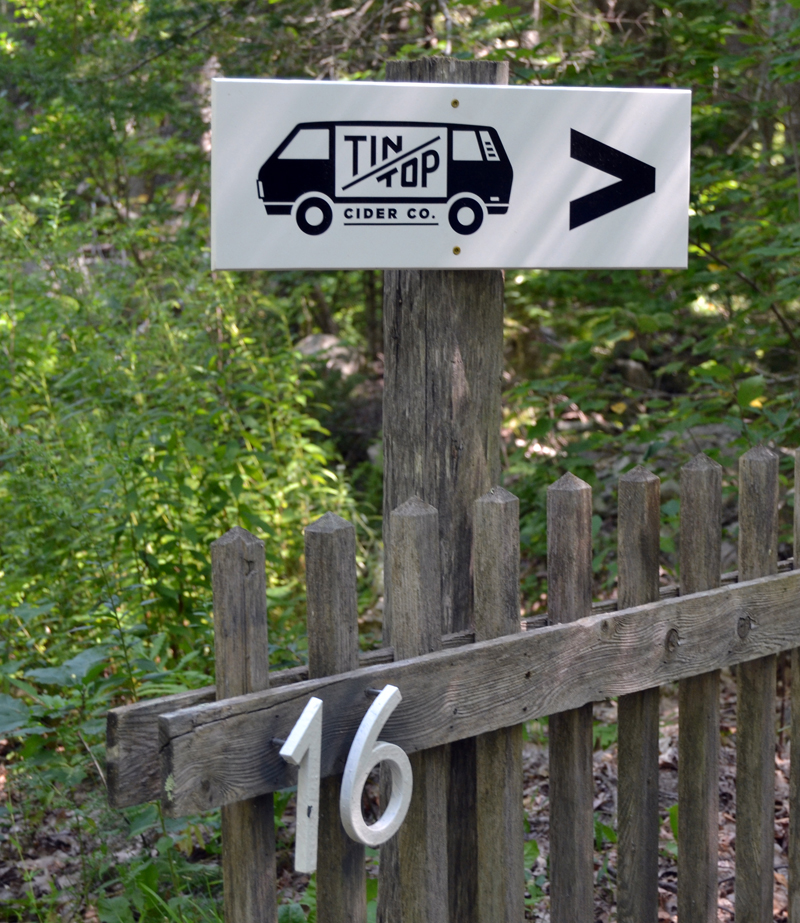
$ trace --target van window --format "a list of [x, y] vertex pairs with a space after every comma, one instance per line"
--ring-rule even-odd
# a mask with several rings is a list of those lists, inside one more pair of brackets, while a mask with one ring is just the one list
[[479, 161], [483, 160], [481, 151], [475, 131], [469, 130], [453, 130], [452, 135], [452, 157], [454, 161]]
[[328, 160], [330, 156], [330, 133], [328, 129], [305, 128], [300, 130], [280, 155], [278, 159], [305, 160]]

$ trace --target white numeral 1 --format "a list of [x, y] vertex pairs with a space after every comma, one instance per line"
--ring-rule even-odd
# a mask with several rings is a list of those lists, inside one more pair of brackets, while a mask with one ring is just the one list
[[321, 767], [322, 720], [323, 704], [321, 699], [312, 696], [280, 751], [281, 757], [290, 763], [299, 767], [297, 793], [295, 857], [295, 871], [309, 873], [316, 871]]
[[[411, 799], [413, 780], [412, 768], [406, 753], [396, 745], [378, 740], [378, 736], [390, 716], [402, 700], [399, 688], [388, 684], [373, 703], [362, 721], [349, 753], [344, 772], [340, 796], [340, 815], [345, 830], [352, 839], [365, 845], [375, 847], [389, 839], [399, 828], [405, 819]], [[372, 768], [380, 762], [388, 763], [391, 769], [392, 791], [390, 800], [380, 819], [372, 825], [366, 825], [361, 806], [362, 791]]]

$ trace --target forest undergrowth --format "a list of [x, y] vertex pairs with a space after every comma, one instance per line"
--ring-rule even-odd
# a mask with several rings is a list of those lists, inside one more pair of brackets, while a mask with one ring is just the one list
[[[545, 487], [570, 470], [593, 486], [594, 598], [616, 593], [616, 486], [620, 475], [641, 463], [661, 478], [661, 581], [679, 580], [680, 468], [699, 450], [723, 464], [723, 571], [736, 569], [738, 456], [760, 442], [780, 451], [780, 558], [792, 556], [793, 450], [799, 444], [800, 308], [800, 8], [795, 0], [556, 0], [521, 4], [408, 1], [350, 5], [348, 0], [235, 0], [0, 0], [0, 633], [0, 920], [208, 921], [220, 919], [219, 814], [168, 821], [154, 803], [114, 813], [105, 801], [104, 724], [109, 706], [207, 685], [215, 672], [208, 544], [236, 524], [265, 541], [271, 669], [295, 666], [306, 657], [303, 527], [327, 511], [337, 512], [356, 525], [361, 644], [380, 646], [382, 593], [380, 412], [382, 389], [381, 278], [378, 272], [211, 273], [208, 268], [210, 80], [214, 75], [380, 80], [388, 58], [443, 54], [508, 61], [513, 84], [686, 87], [693, 91], [689, 269], [682, 271], [506, 271], [502, 483], [521, 498], [522, 616], [547, 611]], [[527, 913], [543, 921], [547, 914], [546, 725], [531, 726], [526, 751]], [[614, 919], [614, 702], [596, 707], [598, 919]], [[315, 884], [291, 873], [292, 792], [276, 796], [282, 923], [315, 920]], [[725, 685], [721, 798], [723, 869], [730, 867], [732, 691]], [[673, 919], [673, 804], [665, 794], [661, 913]], [[674, 771], [674, 695], [662, 697], [663, 780], [667, 794]], [[369, 855], [368, 898], [374, 915], [378, 855]], [[788, 741], [783, 730], [775, 770], [785, 773]], [[778, 807], [775, 841], [782, 850], [785, 811]], [[779, 726], [788, 724], [781, 687], [776, 698]], [[729, 919], [728, 872], [719, 919]], [[776, 877], [776, 920], [784, 912]]]

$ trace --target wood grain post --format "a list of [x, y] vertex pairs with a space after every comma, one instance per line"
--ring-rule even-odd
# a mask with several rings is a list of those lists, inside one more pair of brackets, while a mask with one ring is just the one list
[[[449, 746], [442, 746], [409, 755], [413, 772], [413, 794], [408, 814], [397, 835], [381, 847], [378, 910], [378, 923], [428, 923], [435, 920], [446, 921], [448, 917], [447, 840], [447, 792], [449, 772]], [[405, 659], [442, 649], [441, 575], [439, 557], [439, 527], [437, 509], [414, 497], [391, 513], [391, 544], [388, 550], [388, 560], [394, 591], [392, 642], [396, 660]], [[386, 804], [391, 793], [390, 779], [381, 778], [381, 800]]]
[[[720, 743], [719, 670], [684, 679], [679, 682], [678, 865], [678, 915], [681, 923], [718, 923], [718, 869], [719, 751]], [[680, 593], [685, 596], [720, 586], [722, 467], [704, 454], [699, 454], [681, 470], [680, 545]]]
[[[776, 655], [742, 663], [738, 668], [736, 807], [736, 923], [769, 923], [773, 917], [774, 809]], [[757, 446], [741, 457], [739, 464], [739, 536], [738, 569], [740, 582], [777, 573], [778, 511], [778, 456], [767, 447]], [[740, 636], [746, 636], [751, 627], [747, 618], [742, 618]]]
[[[794, 648], [791, 654], [791, 730], [789, 811], [790, 811], [788, 860], [789, 864], [788, 874], [789, 894], [788, 923], [800, 923], [800, 649]], [[800, 570], [800, 449], [795, 449], [794, 476], [794, 524], [793, 569]]]
[[[477, 841], [477, 885], [478, 919], [481, 923], [520, 923], [524, 918], [524, 862], [522, 724], [477, 737], [476, 744], [477, 785], [476, 793]], [[473, 540], [475, 625], [476, 641], [517, 633], [520, 626], [519, 583], [519, 499], [501, 487], [496, 487], [475, 502]]]
[[[550, 883], [551, 917], [553, 923], [590, 923], [594, 917], [593, 892], [593, 771], [592, 705], [588, 704], [580, 708], [552, 715], [549, 719], [550, 795]], [[568, 472], [547, 489], [548, 615], [552, 623], [569, 622], [591, 614], [592, 588], [592, 487]]]
[[[659, 687], [618, 698], [618, 923], [658, 923], [658, 843], [659, 839], [658, 780]], [[621, 609], [659, 600], [660, 501], [660, 480], [642, 467], [638, 466], [620, 478], [618, 505], [618, 605]]]
[[[264, 544], [241, 527], [235, 527], [211, 545], [217, 700], [225, 699], [267, 689], [269, 685], [269, 657]], [[273, 794], [267, 794], [222, 807], [222, 858], [225, 918], [228, 923], [276, 923], [277, 910]]]
[[[355, 544], [354, 526], [335, 514], [327, 513], [305, 529], [309, 669], [311, 679], [358, 669], [358, 625]], [[341, 775], [322, 779], [320, 794], [320, 821], [318, 839], [317, 888], [317, 920], [321, 923], [366, 923], [365, 848], [348, 837], [341, 823], [339, 811], [339, 795]], [[326, 712], [324, 720], [334, 717]]]
[[[473, 503], [499, 481], [500, 456], [501, 380], [503, 365], [503, 275], [501, 271], [392, 271], [384, 274], [384, 488], [383, 511], [384, 541], [387, 547], [391, 540], [390, 512], [411, 496], [418, 496], [438, 509], [444, 633], [472, 628], [471, 556]], [[466, 740], [452, 746], [448, 835], [449, 849], [449, 910], [452, 923], [475, 923], [477, 911], [477, 842], [475, 812], [476, 771], [475, 740]], [[411, 61], [395, 61], [387, 63], [387, 80], [398, 81], [505, 85], [508, 81], [508, 63], [435, 57]], [[393, 600], [391, 576], [387, 571], [384, 617], [385, 639], [391, 636]], [[381, 888], [387, 889], [386, 871], [381, 870]]]

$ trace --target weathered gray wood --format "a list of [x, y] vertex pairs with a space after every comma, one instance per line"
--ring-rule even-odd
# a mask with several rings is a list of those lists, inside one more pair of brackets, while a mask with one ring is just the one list
[[439, 559], [439, 530], [437, 509], [414, 496], [390, 514], [392, 540], [387, 548], [396, 611], [402, 614], [402, 618], [393, 618], [392, 631], [392, 645], [397, 659], [404, 659], [442, 649], [441, 569]]
[[396, 60], [387, 62], [386, 80], [400, 82], [507, 85], [509, 77], [508, 62], [480, 60], [465, 60], [441, 56], [431, 56], [414, 60]]
[[[436, 507], [439, 512], [444, 621], [444, 632], [470, 628], [473, 622], [470, 565], [472, 530], [472, 503], [499, 479], [500, 377], [502, 370], [503, 279], [499, 271], [386, 271], [384, 308], [386, 345], [384, 407], [384, 524], [389, 520], [389, 511], [414, 494]], [[384, 616], [384, 644], [392, 644], [391, 582], [389, 578]]]
[[341, 773], [354, 735], [365, 711], [366, 690], [393, 683], [403, 690], [403, 701], [387, 723], [382, 737], [411, 753], [619, 695], [623, 695], [800, 646], [800, 572], [793, 572], [553, 626], [334, 676], [161, 715], [159, 720], [164, 806], [172, 815], [196, 813], [224, 803], [292, 785], [290, 770], [269, 742], [273, 737], [286, 738], [312, 694], [324, 699], [326, 715], [334, 716], [323, 729], [322, 775]]
[[[713, 671], [683, 680], [679, 683], [678, 864], [678, 912], [681, 923], [718, 923], [718, 872], [719, 746], [720, 742], [719, 671]], [[699, 454], [681, 470], [680, 556], [681, 594], [685, 596], [720, 586], [722, 467], [703, 454]]]
[[[521, 923], [524, 917], [524, 864], [522, 724], [484, 734], [476, 739], [477, 901], [477, 919], [482, 923]], [[519, 591], [519, 500], [499, 486], [475, 501], [473, 541], [475, 625], [478, 641], [519, 632], [520, 616]]]
[[[305, 529], [305, 554], [306, 560], [309, 675], [312, 679], [355, 670], [359, 665], [355, 531], [352, 525], [337, 515], [327, 513]], [[339, 808], [340, 775], [323, 778], [320, 790], [320, 806], [317, 872], [317, 918], [320, 923], [366, 923], [365, 848], [348, 837], [341, 823]], [[325, 701], [323, 727], [336, 723], [337, 715]], [[366, 709], [362, 700], [362, 716]]]
[[794, 752], [790, 760], [789, 813], [789, 861], [788, 878], [789, 887], [788, 898], [788, 923], [800, 923], [800, 760], [797, 756], [800, 745], [793, 742], [800, 741], [800, 649], [794, 648], [791, 653], [791, 739]]
[[[473, 502], [498, 482], [500, 461], [500, 397], [503, 362], [503, 276], [501, 271], [390, 271], [384, 275], [384, 332], [385, 354], [384, 405], [384, 539], [388, 546], [391, 533], [390, 512], [411, 496], [418, 496], [438, 509], [445, 633], [473, 627], [470, 572]], [[411, 61], [392, 61], [387, 63], [387, 81], [508, 84], [508, 66], [506, 62], [464, 61], [438, 56]], [[390, 574], [386, 584], [384, 623], [391, 637], [392, 591]]]
[[[439, 514], [444, 633], [472, 628], [471, 556], [473, 502], [499, 481], [504, 284], [501, 271], [425, 271], [403, 270], [384, 273], [384, 342], [385, 364], [383, 422], [384, 444], [384, 542], [391, 543], [390, 511], [414, 494], [434, 506]], [[455, 923], [474, 923], [476, 910], [477, 829], [473, 808], [476, 784], [475, 741], [466, 740], [451, 755], [449, 848], [450, 890], [450, 919]], [[507, 62], [463, 61], [447, 57], [430, 57], [411, 61], [388, 62], [386, 80], [462, 84], [508, 84]], [[390, 574], [385, 586], [384, 643], [392, 644], [392, 587]]]
[[[199, 689], [151, 700], [142, 701], [110, 710], [107, 717], [106, 748], [106, 760], [109, 805], [117, 809], [159, 799], [161, 794], [161, 783], [158, 736], [158, 720], [160, 715], [216, 700], [216, 690], [213, 685]], [[308, 666], [304, 665], [270, 673], [270, 687], [274, 688], [308, 680]], [[363, 667], [384, 663], [390, 663], [395, 659], [393, 648], [388, 647], [359, 653], [359, 665]], [[474, 631], [465, 631], [442, 636], [442, 649], [448, 650], [475, 642]]]
[[[550, 880], [551, 918], [554, 923], [575, 923], [593, 920], [593, 767], [592, 706], [590, 702], [579, 708], [551, 715], [549, 722], [550, 792]], [[590, 486], [569, 472], [548, 488], [547, 498], [548, 580], [548, 615], [554, 624], [563, 624], [591, 615], [592, 595], [592, 494]]]
[[[796, 648], [791, 653], [791, 726], [790, 734], [791, 748], [790, 754], [789, 811], [788, 881], [789, 885], [788, 902], [788, 923], [800, 923], [800, 650]], [[794, 465], [794, 535], [793, 560], [800, 563], [800, 449], [796, 449]]]
[[[618, 920], [622, 923], [658, 923], [658, 750], [659, 690], [655, 687], [618, 699]], [[639, 466], [620, 477], [618, 508], [618, 594], [620, 607], [633, 606], [659, 599], [660, 487], [659, 478]]]
[[[217, 698], [223, 699], [261, 691], [269, 688], [269, 656], [264, 543], [242, 528], [235, 527], [211, 545], [212, 580], [215, 638], [215, 673]], [[263, 794], [222, 806], [222, 860], [225, 918], [230, 923], [275, 923], [277, 916], [274, 816], [272, 794]]]
[[[449, 747], [443, 746], [410, 755], [413, 773], [413, 794], [408, 814], [397, 835], [381, 847], [377, 918], [380, 923], [424, 923], [448, 919], [447, 830], [447, 794], [449, 770]], [[442, 622], [438, 513], [435, 508], [414, 497], [391, 513], [391, 539], [387, 554], [393, 590], [392, 644], [397, 656], [404, 659], [441, 649]], [[382, 800], [390, 797], [389, 781], [382, 778]]]
[[109, 806], [120, 809], [160, 798], [161, 780], [158, 747], [158, 720], [160, 715], [215, 701], [216, 697], [215, 687], [209, 686], [200, 689], [156, 699], [142, 701], [108, 711], [106, 726], [106, 770]]
[[[736, 923], [768, 923], [773, 917], [774, 799], [776, 659], [773, 655], [742, 665], [737, 672], [738, 688], [737, 704], [736, 843]], [[738, 565], [740, 578], [746, 580], [777, 573], [778, 511], [778, 456], [768, 448], [758, 445], [739, 459], [739, 546]]]

